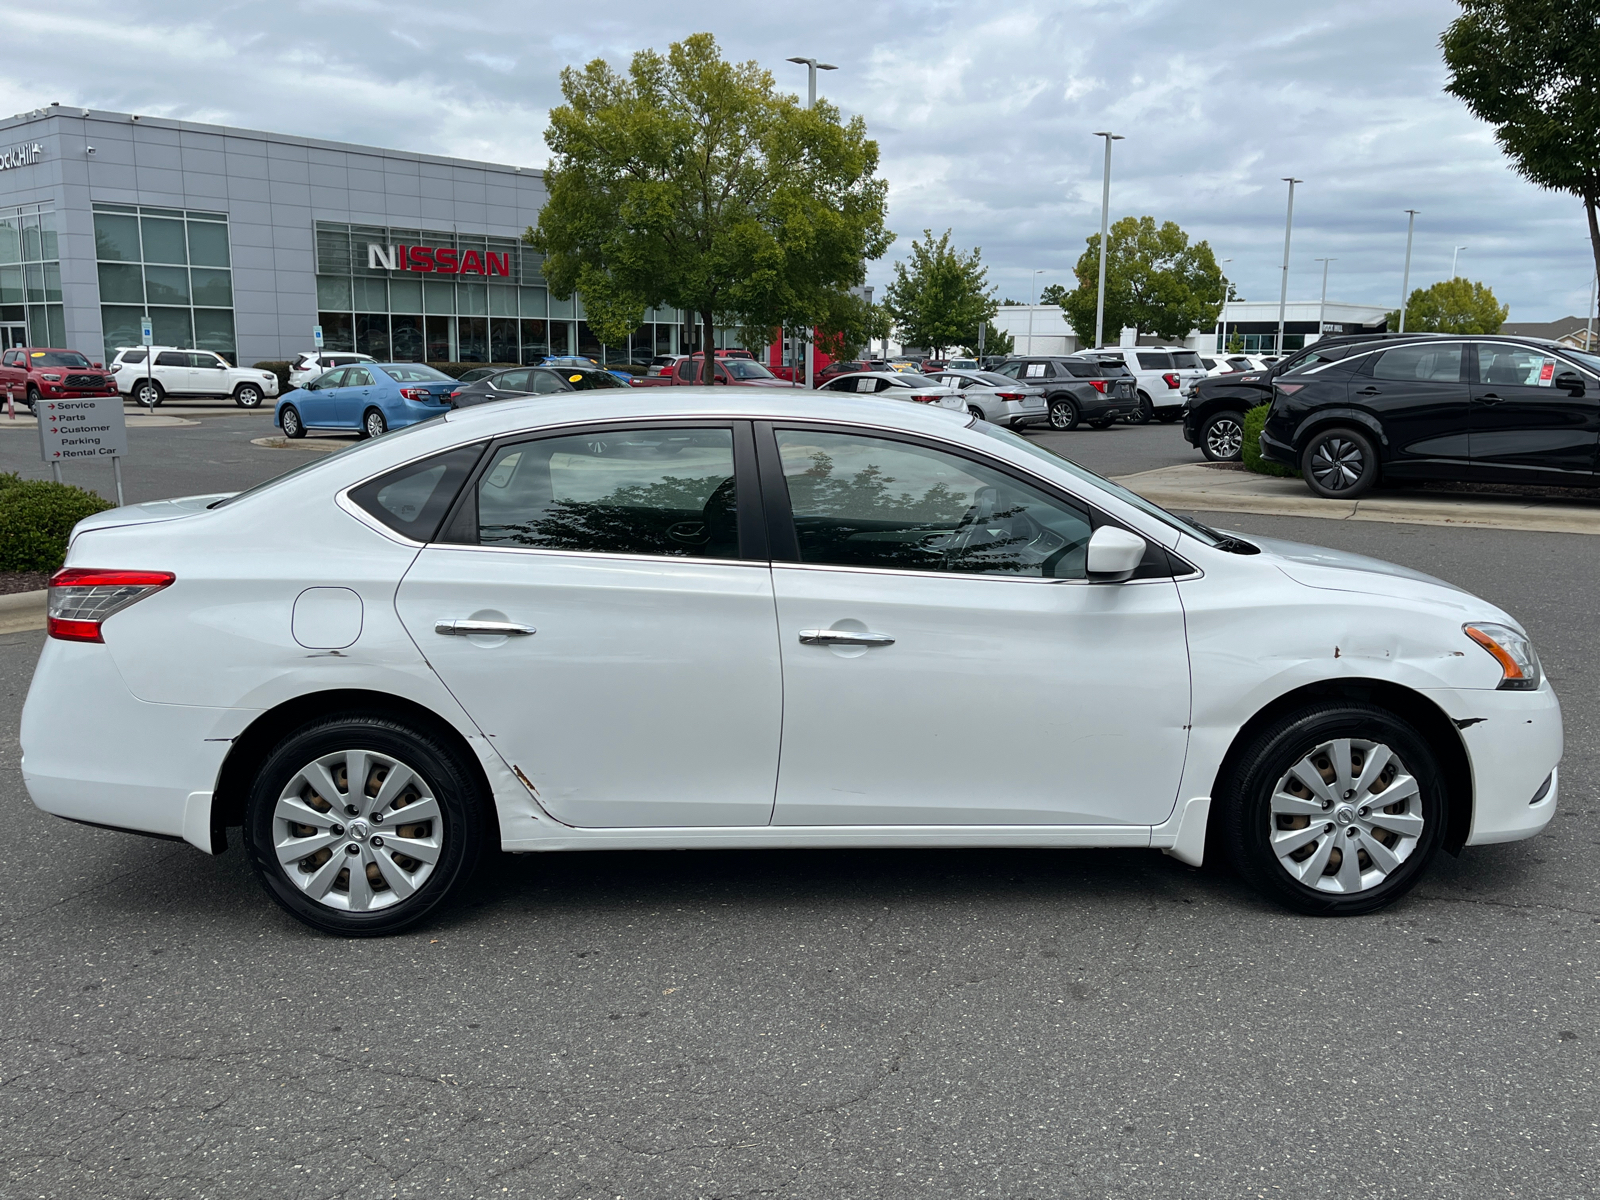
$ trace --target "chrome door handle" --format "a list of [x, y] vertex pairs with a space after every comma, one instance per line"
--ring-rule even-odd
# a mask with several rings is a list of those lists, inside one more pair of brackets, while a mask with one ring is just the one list
[[512, 622], [481, 620], [438, 620], [434, 628], [437, 634], [452, 636], [486, 635], [525, 636], [536, 633], [536, 628]]
[[889, 635], [865, 632], [825, 629], [800, 630], [799, 640], [802, 644], [834, 646], [885, 646], [894, 644], [895, 639]]

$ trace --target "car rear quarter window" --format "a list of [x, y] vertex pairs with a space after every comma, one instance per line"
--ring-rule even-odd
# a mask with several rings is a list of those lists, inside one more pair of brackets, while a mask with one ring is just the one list
[[490, 386], [498, 391], [515, 392], [526, 392], [531, 390], [531, 380], [532, 372], [528, 370], [511, 370], [490, 377]]
[[349, 498], [363, 510], [390, 529], [414, 541], [425, 542], [433, 540], [440, 524], [481, 454], [484, 446], [479, 444], [443, 453], [397, 469], [352, 490]]
[[1452, 343], [1443, 345], [1428, 344], [1404, 346], [1385, 351], [1377, 356], [1372, 373], [1375, 378], [1407, 382], [1456, 383], [1462, 381], [1463, 343]]

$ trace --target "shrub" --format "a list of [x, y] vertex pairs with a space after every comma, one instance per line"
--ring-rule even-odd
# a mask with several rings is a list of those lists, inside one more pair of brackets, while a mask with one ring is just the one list
[[72, 528], [78, 521], [114, 506], [96, 494], [73, 486], [47, 481], [23, 480], [15, 475], [0, 476], [0, 571], [54, 571], [62, 566]]
[[1270, 406], [1264, 404], [1251, 409], [1245, 414], [1243, 424], [1242, 459], [1247, 470], [1271, 476], [1299, 478], [1299, 471], [1262, 457], [1259, 447], [1259, 438], [1265, 426]]

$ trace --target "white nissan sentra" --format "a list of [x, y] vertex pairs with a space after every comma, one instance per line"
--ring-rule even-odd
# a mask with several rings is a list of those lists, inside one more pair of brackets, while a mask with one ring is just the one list
[[[485, 852], [708, 847], [1151, 847], [1193, 864], [1220, 852], [1265, 893], [1307, 914], [1365, 914], [1405, 893], [1438, 851], [1531, 837], [1552, 819], [1563, 738], [1559, 706], [1528, 637], [1511, 615], [1453, 586], [1397, 566], [1308, 546], [1229, 536], [1177, 517], [1012, 433], [959, 414], [862, 397], [717, 388], [584, 393], [481, 405], [367, 442], [242, 493], [127, 506], [82, 521], [49, 594], [49, 631], [21, 720], [25, 783], [40, 809], [77, 821], [182, 840], [216, 855], [235, 827], [268, 894], [301, 921], [340, 935], [388, 933], [416, 921], [461, 889]], [[970, 736], [972, 712], [1012, 713], [1003, 745]]]

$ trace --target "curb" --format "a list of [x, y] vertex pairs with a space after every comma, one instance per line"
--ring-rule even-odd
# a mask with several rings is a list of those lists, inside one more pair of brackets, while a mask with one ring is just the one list
[[1353, 501], [1323, 500], [1305, 493], [1298, 480], [1280, 480], [1197, 466], [1177, 466], [1118, 477], [1115, 481], [1162, 507], [1213, 512], [1232, 512], [1325, 519], [1592, 535], [1600, 535], [1600, 506], [1537, 498], [1528, 499], [1463, 497], [1459, 499], [1386, 497]]
[[27, 592], [0, 596], [0, 634], [45, 629], [47, 612], [47, 590]]
[[296, 449], [327, 453], [334, 452], [354, 444], [354, 440], [334, 439], [289, 439], [281, 435], [251, 439], [251, 444], [272, 449]]

